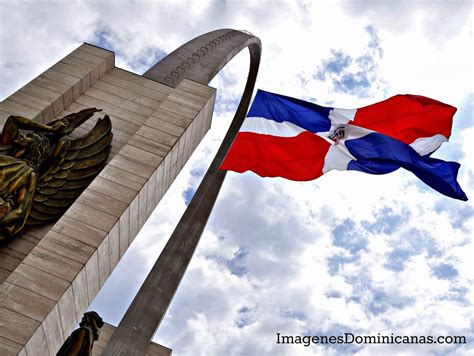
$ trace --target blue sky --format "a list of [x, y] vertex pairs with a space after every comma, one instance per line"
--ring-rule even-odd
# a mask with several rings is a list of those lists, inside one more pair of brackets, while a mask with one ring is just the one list
[[[228, 174], [204, 235], [172, 304], [154, 340], [172, 348], [177, 355], [335, 355], [341, 352], [359, 354], [467, 354], [473, 351], [474, 323], [472, 316], [474, 297], [473, 234], [474, 150], [473, 103], [472, 10], [470, 1], [363, 1], [320, 2], [316, 1], [188, 1], [156, 2], [133, 1], [64, 3], [43, 2], [38, 5], [8, 1], [1, 2], [0, 94], [3, 99], [85, 41], [116, 51], [116, 65], [140, 74], [165, 55], [193, 37], [217, 28], [246, 29], [262, 39], [263, 57], [256, 87], [326, 105], [353, 109], [398, 94], [408, 93], [428, 96], [458, 107], [451, 140], [437, 151], [434, 157], [461, 162], [459, 181], [471, 201], [464, 203], [437, 194], [409, 173], [401, 170], [384, 176], [372, 176], [357, 172], [331, 172], [313, 182], [292, 182], [277, 178], [265, 180], [251, 173]], [[248, 53], [240, 53], [211, 84], [218, 92], [212, 127], [92, 305], [108, 322], [117, 324], [178, 221], [227, 129], [245, 84], [248, 67]], [[358, 345], [331, 347], [276, 344], [276, 334], [328, 335], [349, 332], [356, 334], [466, 335], [471, 344], [458, 346], [420, 345]]]

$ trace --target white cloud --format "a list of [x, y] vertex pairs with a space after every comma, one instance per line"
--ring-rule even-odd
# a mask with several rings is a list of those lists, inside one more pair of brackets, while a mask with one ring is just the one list
[[366, 18], [377, 26], [386, 28], [394, 33], [413, 32], [414, 27], [422, 31], [424, 36], [429, 40], [436, 41], [455, 37], [463, 26], [468, 26], [471, 20], [469, 11], [472, 10], [472, 4], [469, 0], [426, 1], [417, 1], [401, 0], [394, 3], [388, 0], [376, 1], [350, 0], [343, 0], [342, 4], [346, 12], [353, 16], [362, 16]]

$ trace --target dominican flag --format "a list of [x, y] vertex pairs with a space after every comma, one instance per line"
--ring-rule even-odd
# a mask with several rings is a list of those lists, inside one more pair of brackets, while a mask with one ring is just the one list
[[298, 181], [312, 180], [331, 170], [354, 170], [374, 174], [386, 174], [402, 167], [410, 171], [429, 186], [443, 194], [456, 199], [468, 200], [456, 179], [460, 165], [455, 162], [449, 162], [429, 157], [433, 152], [450, 137], [453, 117], [456, 108], [423, 96], [409, 95], [397, 95], [381, 102], [358, 109], [340, 109], [320, 106], [312, 103], [264, 91], [258, 90], [255, 99], [239, 132], [220, 168], [241, 173], [250, 170], [263, 177], [281, 177]]

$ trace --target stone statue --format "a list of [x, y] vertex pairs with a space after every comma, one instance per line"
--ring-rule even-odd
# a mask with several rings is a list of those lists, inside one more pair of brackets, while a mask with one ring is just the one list
[[0, 243], [14, 237], [27, 225], [35, 225], [53, 222], [61, 216], [100, 171], [105, 164], [111, 148], [112, 135], [110, 118], [106, 116], [98, 120], [94, 128], [81, 138], [72, 138], [68, 136], [73, 130], [93, 116], [95, 112], [102, 111], [95, 108], [90, 108], [64, 117], [45, 125], [20, 116], [10, 116], [5, 123], [0, 140]]
[[94, 341], [98, 340], [100, 329], [104, 324], [102, 319], [95, 311], [85, 313], [80, 323], [80, 328], [73, 331], [71, 335], [66, 340], [58, 352], [56, 356], [88, 356], [92, 355], [92, 350]]

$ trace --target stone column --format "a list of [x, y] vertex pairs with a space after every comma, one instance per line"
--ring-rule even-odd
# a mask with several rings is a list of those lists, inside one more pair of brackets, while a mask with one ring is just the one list
[[[30, 229], [0, 250], [0, 355], [54, 355], [80, 319], [163, 195], [171, 184], [210, 126], [215, 98], [215, 89], [184, 79], [175, 89], [115, 67], [113, 52], [84, 44], [19, 90], [0, 103], [0, 129], [9, 115], [20, 115], [45, 122], [91, 106], [104, 110], [95, 117], [111, 116], [114, 137], [109, 163], [56, 224], [40, 228]], [[90, 120], [77, 129], [76, 136], [83, 134], [92, 128], [95, 120]]]

